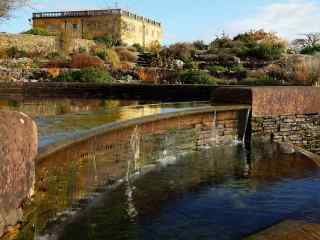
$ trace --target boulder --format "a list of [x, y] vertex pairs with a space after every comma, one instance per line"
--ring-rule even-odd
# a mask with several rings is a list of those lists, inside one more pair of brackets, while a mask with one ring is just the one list
[[22, 113], [9, 111], [0, 111], [0, 193], [0, 237], [6, 231], [8, 227], [15, 225], [22, 217], [22, 203], [26, 200], [33, 194], [35, 177], [35, 165], [34, 160], [36, 156], [38, 143], [37, 136], [37, 128], [34, 122], [26, 115]]

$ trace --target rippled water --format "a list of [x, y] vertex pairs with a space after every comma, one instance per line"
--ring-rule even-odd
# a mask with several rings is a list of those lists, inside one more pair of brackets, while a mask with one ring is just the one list
[[84, 204], [84, 210], [72, 217], [69, 216], [59, 229], [53, 231], [59, 235], [58, 239], [152, 239], [239, 239], [287, 219], [302, 219], [306, 221], [320, 222], [320, 171], [313, 161], [298, 153], [292, 154], [282, 154], [279, 145], [259, 142], [254, 144], [249, 152], [241, 146], [235, 146], [215, 147], [186, 152], [175, 157], [169, 156], [153, 161], [146, 162], [140, 172], [140, 178], [131, 176], [129, 183], [123, 182], [120, 186], [101, 195], [93, 202]]

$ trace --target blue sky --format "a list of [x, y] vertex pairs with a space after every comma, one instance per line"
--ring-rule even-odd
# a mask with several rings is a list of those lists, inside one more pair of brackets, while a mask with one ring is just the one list
[[[211, 0], [118, 0], [118, 6], [127, 9], [162, 22], [164, 29], [164, 44], [180, 41], [191, 41], [202, 39], [206, 41], [210, 41], [218, 34], [225, 32], [231, 36], [246, 30], [263, 28], [267, 30], [276, 32], [283, 37], [291, 40], [303, 33], [308, 32], [320, 32], [320, 0]], [[32, 8], [25, 8], [13, 13], [14, 17], [9, 21], [5, 22], [0, 25], [0, 31], [5, 32], [20, 32], [31, 27], [27, 20], [31, 18], [32, 11], [41, 11], [74, 10], [114, 7], [115, 1], [103, 0], [33, 0]]]

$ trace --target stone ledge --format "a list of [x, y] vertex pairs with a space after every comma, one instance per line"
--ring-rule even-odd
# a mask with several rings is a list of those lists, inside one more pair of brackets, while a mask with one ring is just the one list
[[320, 113], [320, 88], [315, 87], [295, 86], [279, 86], [277, 87], [220, 87], [212, 91], [212, 101], [216, 103], [231, 104], [248, 104], [252, 105], [252, 117], [276, 116], [295, 114], [305, 114]]
[[35, 178], [35, 166], [34, 162], [37, 152], [37, 128], [34, 122], [29, 117], [22, 113], [6, 111], [0, 111], [0, 195], [0, 236], [6, 231], [8, 227], [16, 224], [21, 219], [22, 215], [21, 206], [24, 200], [25, 200], [33, 194], [33, 189]]

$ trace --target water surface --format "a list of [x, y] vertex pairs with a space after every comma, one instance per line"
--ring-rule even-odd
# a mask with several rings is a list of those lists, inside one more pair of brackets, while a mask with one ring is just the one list
[[282, 154], [279, 145], [259, 142], [253, 145], [250, 153], [240, 145], [236, 146], [213, 147], [175, 154], [156, 160], [145, 162], [138, 178], [131, 175], [128, 182], [124, 182], [118, 187], [103, 194], [92, 203], [88, 203], [84, 211], [67, 221], [59, 231], [59, 239], [129, 239], [191, 239], [241, 239], [251, 234], [287, 219], [299, 219], [312, 222], [320, 222], [320, 172], [315, 163], [306, 157], [298, 153], [292, 154]]

